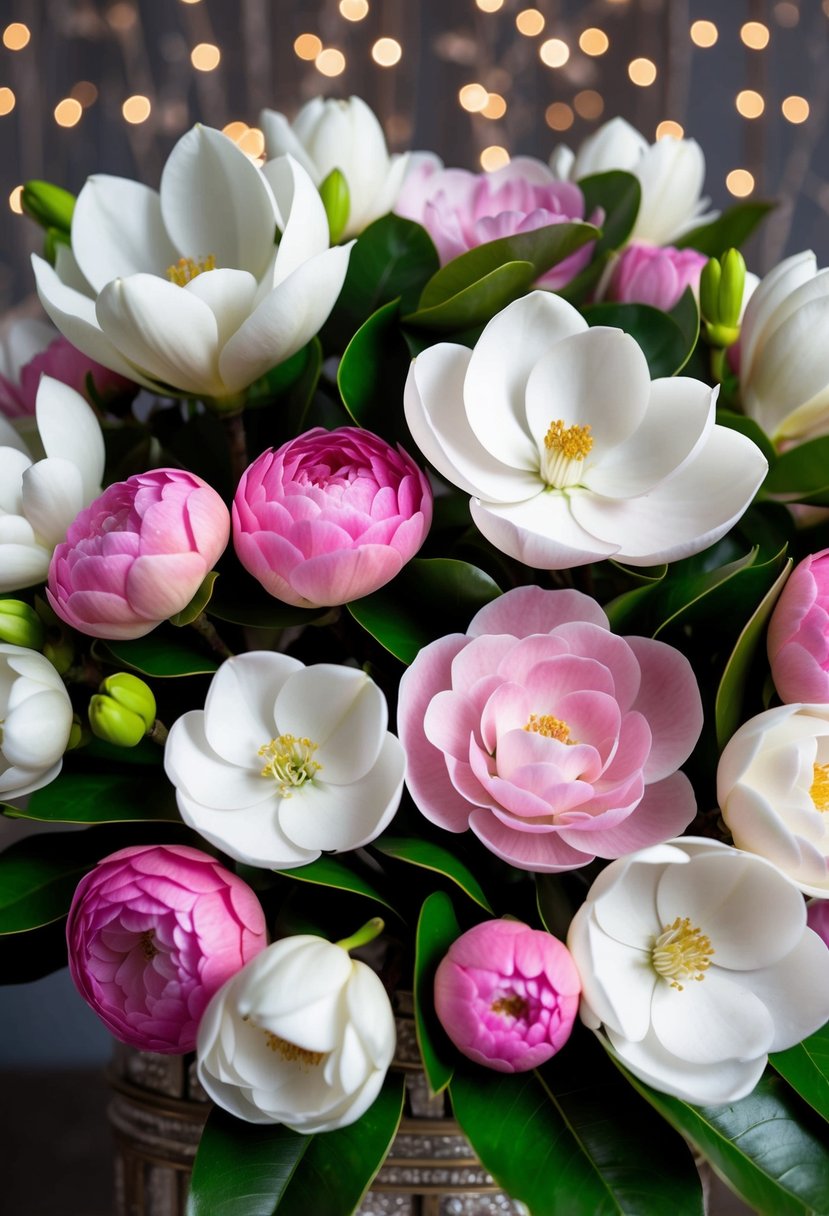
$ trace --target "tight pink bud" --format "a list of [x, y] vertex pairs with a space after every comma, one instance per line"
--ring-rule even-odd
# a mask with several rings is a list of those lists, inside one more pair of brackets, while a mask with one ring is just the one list
[[829, 703], [829, 549], [808, 556], [795, 567], [776, 604], [769, 624], [767, 646], [772, 675], [778, 694], [783, 702]]
[[648, 304], [664, 311], [672, 309], [689, 285], [697, 293], [702, 269], [709, 259], [693, 249], [678, 249], [671, 247], [662, 247], [641, 243], [633, 243], [626, 248], [616, 264], [607, 292], [608, 299], [619, 302]]

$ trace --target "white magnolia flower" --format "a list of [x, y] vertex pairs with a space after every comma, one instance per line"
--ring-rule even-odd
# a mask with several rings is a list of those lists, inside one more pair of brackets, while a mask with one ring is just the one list
[[267, 154], [271, 157], [289, 154], [305, 169], [318, 188], [335, 168], [342, 173], [348, 186], [350, 207], [343, 237], [358, 236], [371, 222], [392, 210], [407, 168], [408, 155], [389, 156], [383, 130], [373, 111], [359, 97], [351, 97], [349, 101], [316, 97], [302, 107], [291, 124], [282, 113], [266, 109], [260, 115], [260, 124], [265, 135]]
[[401, 798], [405, 761], [400, 741], [387, 731], [387, 704], [379, 687], [360, 669], [328, 664], [308, 666], [285, 654], [253, 651], [225, 660], [210, 684], [204, 710], [187, 712], [174, 723], [165, 746], [165, 770], [177, 791], [178, 808], [185, 822], [226, 853], [249, 864], [278, 868], [297, 867], [316, 859], [322, 851], [343, 851], [360, 847], [378, 835], [392, 818]]
[[651, 144], [624, 119], [617, 117], [601, 126], [582, 143], [575, 155], [563, 145], [553, 150], [549, 165], [559, 177], [576, 181], [593, 174], [614, 170], [631, 172], [639, 180], [642, 194], [639, 212], [629, 239], [660, 245], [670, 244], [687, 232], [716, 218], [718, 212], [705, 212], [710, 200], [701, 196], [705, 173], [704, 153], [696, 141], [667, 136]]
[[646, 359], [634, 339], [617, 329], [592, 328], [570, 304], [552, 293], [534, 292], [507, 307], [488, 324], [473, 350], [446, 342], [424, 350], [412, 363], [405, 389], [405, 411], [409, 428], [422, 453], [446, 479], [471, 495], [471, 513], [479, 529], [498, 549], [535, 568], [566, 568], [613, 556], [636, 566], [669, 561], [700, 551], [719, 539], [743, 513], [766, 474], [767, 463], [758, 448], [738, 432], [714, 425], [715, 392], [701, 382], [683, 376], [650, 381]]
[[296, 1131], [310, 1134], [344, 1127], [358, 1119], [376, 1099], [395, 1051], [395, 1022], [388, 996], [378, 976], [364, 963], [351, 959], [345, 949], [315, 936], [298, 935], [278, 941], [262, 951], [217, 992], [206, 1009], [199, 1026], [197, 1047], [199, 1080], [214, 1102], [237, 1117], [253, 1123], [282, 1123]]
[[718, 801], [736, 846], [769, 859], [808, 895], [829, 898], [829, 705], [792, 703], [770, 709], [750, 719], [731, 737], [722, 754], [717, 771]]
[[804, 439], [829, 432], [829, 268], [818, 271], [814, 252], [805, 251], [785, 259], [761, 280], [748, 302], [742, 324], [740, 342], [740, 387], [745, 412], [759, 423], [774, 442]]
[[99, 425], [91, 407], [77, 392], [59, 381], [42, 376], [36, 399], [37, 428], [45, 459], [34, 460], [15, 427], [0, 416], [0, 594], [45, 581], [54, 547], [65, 539], [67, 529], [78, 513], [100, 493], [104, 466], [104, 442]]
[[347, 268], [350, 246], [329, 249], [328, 226], [323, 203], [304, 169], [288, 156], [273, 161], [260, 170], [239, 147], [218, 131], [198, 125], [180, 139], [165, 164], [159, 192], [127, 179], [101, 175], [91, 176], [78, 197], [72, 221], [71, 250], [60, 245], [55, 270], [44, 259], [33, 257], [39, 295], [50, 318], [74, 345], [100, 363], [158, 392], [217, 398], [232, 396], [302, 347], [322, 326], [339, 294]]
[[581, 1020], [605, 1036], [630, 1072], [659, 1090], [695, 1104], [723, 1104], [747, 1096], [762, 1075], [769, 1052], [787, 1049], [821, 1027], [829, 1015], [829, 953], [821, 939], [806, 924], [806, 906], [797, 888], [767, 861], [711, 840], [683, 837], [612, 862], [597, 878], [570, 926], [567, 942], [583, 981]]
[[0, 802], [28, 794], [50, 783], [59, 773], [72, 726], [73, 712], [68, 692], [56, 670], [42, 654], [31, 649], [0, 643]]

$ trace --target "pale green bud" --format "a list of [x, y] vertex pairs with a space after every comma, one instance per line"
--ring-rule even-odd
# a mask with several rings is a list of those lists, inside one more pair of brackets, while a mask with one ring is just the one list
[[731, 248], [722, 256], [722, 274], [719, 291], [719, 312], [718, 319], [721, 324], [728, 326], [738, 326], [740, 317], [745, 289], [746, 271], [745, 259], [737, 248]]
[[155, 697], [148, 685], [138, 677], [126, 672], [119, 672], [107, 677], [100, 686], [99, 693], [107, 695], [124, 708], [137, 715], [142, 720], [145, 730], [151, 729], [156, 718], [157, 707]]
[[91, 730], [98, 738], [120, 747], [135, 747], [146, 735], [146, 726], [142, 717], [106, 695], [95, 694], [90, 700], [88, 707], [88, 717]]
[[24, 212], [45, 228], [54, 228], [69, 233], [76, 199], [74, 195], [62, 188], [41, 180], [33, 180], [24, 184], [21, 199], [21, 204]]
[[34, 609], [22, 601], [11, 599], [1, 599], [0, 604], [0, 641], [36, 650], [42, 650], [44, 638], [43, 626]]
[[700, 309], [707, 340], [711, 346], [723, 348], [733, 345], [739, 339], [740, 331], [739, 322], [745, 288], [746, 267], [744, 259], [737, 249], [731, 248], [724, 253], [720, 259], [710, 259], [702, 271], [700, 281]]
[[335, 245], [340, 239], [345, 229], [348, 220], [350, 209], [350, 194], [347, 182], [341, 171], [335, 168], [327, 176], [318, 188], [326, 213], [328, 220], [331, 245]]

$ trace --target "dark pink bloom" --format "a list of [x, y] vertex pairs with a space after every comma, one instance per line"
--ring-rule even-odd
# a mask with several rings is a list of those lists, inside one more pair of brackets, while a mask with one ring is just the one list
[[402, 448], [395, 449], [373, 433], [353, 426], [328, 431], [317, 427], [273, 450], [266, 451], [247, 469], [238, 486], [232, 508], [234, 545], [240, 561], [270, 594], [290, 604], [305, 607], [340, 605], [368, 594], [390, 581], [419, 549], [430, 527], [433, 497], [425, 475]]
[[475, 614], [467, 633], [444, 636], [421, 650], [399, 684], [398, 732], [407, 754], [407, 784], [417, 806], [429, 820], [454, 833], [470, 828], [495, 854], [519, 868], [540, 872], [562, 871], [585, 865], [595, 857], [614, 858], [680, 834], [693, 818], [697, 807], [689, 780], [677, 770], [693, 749], [702, 728], [702, 707], [696, 680], [687, 659], [672, 647], [652, 639], [614, 636], [601, 607], [588, 596], [569, 590], [550, 591], [527, 585], [504, 594]]
[[473, 927], [454, 942], [437, 969], [434, 988], [435, 1009], [442, 1026], [461, 1052], [476, 1062], [501, 1072], [518, 1072], [536, 1068], [557, 1052], [569, 1038], [578, 1008], [581, 985], [575, 963], [566, 946], [551, 934], [512, 920], [491, 920]]
[[697, 293], [701, 271], [708, 259], [693, 249], [677, 249], [673, 247], [660, 247], [636, 241], [627, 247], [617, 261], [608, 287], [607, 298], [614, 301], [646, 304], [668, 312], [679, 300], [688, 286]]
[[220, 496], [198, 476], [178, 469], [155, 469], [111, 486], [77, 516], [51, 558], [47, 594], [51, 605], [62, 620], [82, 632], [98, 638], [126, 639], [141, 637], [188, 604], [226, 546], [230, 529], [230, 515]]
[[811, 899], [807, 905], [807, 924], [823, 941], [829, 949], [829, 899]]
[[[543, 162], [527, 157], [519, 157], [494, 172], [477, 174], [461, 169], [442, 169], [428, 158], [407, 174], [395, 207], [396, 212], [421, 224], [429, 233], [437, 249], [442, 264], [479, 245], [504, 237], [567, 221], [585, 219], [584, 197], [577, 185], [556, 179]], [[538, 279], [539, 286], [555, 290], [567, 283], [587, 265], [595, 243], [589, 242]], [[597, 214], [590, 217], [590, 222], [601, 223], [604, 216]]]
[[829, 548], [808, 556], [797, 565], [786, 583], [773, 611], [768, 628], [767, 647], [773, 681], [783, 703], [829, 703]]
[[102, 860], [77, 886], [67, 924], [69, 967], [74, 982], [82, 996], [119, 1040], [143, 1050], [172, 1053], [194, 1050], [199, 1020], [212, 995], [267, 945], [264, 913], [251, 888], [208, 855], [184, 845], [128, 847]]
[[[30, 336], [26, 330], [19, 337], [20, 350], [15, 350], [15, 337], [24, 323], [20, 323], [10, 331], [6, 344], [9, 348], [0, 373], [0, 413], [9, 418], [34, 416], [37, 391], [41, 376], [45, 374], [71, 387], [92, 403], [86, 377], [91, 376], [97, 398], [105, 403], [119, 396], [134, 393], [137, 387], [133, 382], [102, 366], [78, 350], [65, 337], [57, 336], [46, 346], [32, 355], [30, 341], [41, 337], [41, 330], [47, 328], [39, 323]], [[26, 356], [26, 361], [21, 364], [18, 359]]]

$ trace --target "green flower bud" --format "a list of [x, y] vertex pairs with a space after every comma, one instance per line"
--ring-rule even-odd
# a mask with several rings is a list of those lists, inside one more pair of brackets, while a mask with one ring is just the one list
[[718, 259], [712, 257], [702, 269], [700, 277], [699, 294], [701, 316], [708, 321], [715, 322], [717, 317], [718, 302], [722, 268]]
[[22, 601], [11, 599], [0, 599], [0, 641], [37, 650], [42, 650], [44, 639], [44, 632], [42, 624], [34, 609]]
[[78, 714], [74, 714], [73, 720], [67, 745], [65, 750], [68, 751], [74, 750], [84, 744], [87, 740], [88, 734]]
[[125, 707], [107, 695], [96, 694], [90, 700], [88, 707], [88, 719], [93, 734], [105, 741], [120, 747], [134, 747], [145, 737], [146, 727], [144, 720], [140, 715]]
[[319, 187], [319, 192], [324, 205], [328, 220], [331, 245], [335, 245], [340, 239], [345, 229], [348, 220], [350, 209], [350, 194], [347, 182], [341, 171], [335, 168], [327, 176]]
[[137, 715], [143, 722], [145, 730], [150, 730], [155, 721], [157, 709], [155, 697], [147, 684], [139, 678], [126, 672], [118, 672], [106, 678], [100, 686], [99, 692], [107, 695], [119, 705]]
[[55, 228], [66, 232], [70, 231], [76, 196], [62, 188], [41, 180], [33, 180], [24, 184], [21, 199], [21, 204], [24, 212], [45, 228]]
[[710, 259], [702, 271], [700, 282], [700, 309], [708, 344], [714, 347], [724, 348], [732, 345], [739, 339], [740, 329], [739, 322], [745, 287], [746, 268], [744, 259], [738, 250], [731, 248], [719, 259]]
[[722, 257], [722, 274], [719, 291], [719, 307], [718, 320], [722, 325], [738, 327], [745, 289], [746, 269], [745, 261], [738, 249], [730, 248]]
[[47, 228], [44, 243], [44, 257], [50, 264], [54, 266], [57, 260], [58, 247], [61, 245], [69, 246], [71, 242], [69, 232], [65, 230], [52, 227]]
[[73, 643], [66, 633], [50, 630], [42, 649], [43, 654], [52, 664], [60, 675], [64, 675], [73, 664], [75, 652]]

